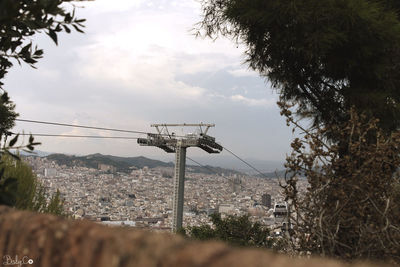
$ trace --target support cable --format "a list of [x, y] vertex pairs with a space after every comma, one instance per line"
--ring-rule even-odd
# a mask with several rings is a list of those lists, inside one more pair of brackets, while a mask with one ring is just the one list
[[[186, 155], [187, 159], [188, 159], [195, 163], [201, 167], [207, 169], [212, 172], [216, 174], [220, 174], [218, 172], [209, 167], [205, 165], [203, 165], [200, 163], [187, 156]], [[227, 180], [230, 181], [232, 180], [227, 177], [221, 176], [222, 178]]]
[[249, 163], [247, 162], [243, 159], [231, 151], [227, 148], [221, 145], [225, 151], [226, 149], [226, 151], [231, 154], [238, 159], [254, 170], [264, 177], [264, 178], [268, 178], [265, 174], [260, 171]]
[[212, 169], [207, 166], [203, 165], [202, 164], [187, 156], [186, 155], [187, 159], [188, 159], [195, 163], [201, 167], [206, 169], [216, 174], [220, 174], [218, 172]]
[[[82, 125], [69, 124], [56, 122], [52, 122], [35, 120], [20, 119], [16, 119], [16, 121], [32, 123], [58, 126], [71, 127], [78, 128], [91, 129], [109, 131], [120, 132], [129, 133], [144, 134], [148, 134], [149, 132], [133, 130], [129, 130], [112, 128], [98, 127]], [[162, 135], [169, 136], [166, 134], [160, 134]]]
[[[105, 139], [125, 139], [134, 140], [138, 139], [138, 137], [118, 136], [105, 136], [85, 135], [79, 135], [59, 134], [45, 134], [37, 133], [39, 134], [33, 133], [31, 134], [21, 133], [20, 136], [29, 136], [31, 135], [35, 137], [61, 137], [80, 138], [86, 138]], [[18, 135], [15, 133], [10, 133], [13, 135]]]

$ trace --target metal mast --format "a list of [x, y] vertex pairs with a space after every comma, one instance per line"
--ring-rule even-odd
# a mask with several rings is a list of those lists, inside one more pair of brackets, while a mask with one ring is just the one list
[[[217, 144], [214, 137], [207, 135], [209, 128], [216, 126], [213, 124], [187, 124], [152, 124], [151, 127], [155, 127], [158, 133], [159, 134], [153, 134], [149, 133], [146, 138], [138, 138], [137, 143], [142, 146], [155, 146], [160, 148], [169, 153], [176, 153], [175, 170], [175, 174], [173, 184], [174, 188], [173, 209], [173, 221], [172, 230], [175, 232], [182, 227], [184, 194], [184, 183], [186, 159], [186, 148], [191, 147], [198, 147], [209, 153], [220, 153], [223, 149], [221, 145]], [[185, 126], [194, 127], [199, 127], [200, 134], [188, 134], [184, 136], [177, 137], [174, 133], [169, 132], [168, 127], [187, 127]]]

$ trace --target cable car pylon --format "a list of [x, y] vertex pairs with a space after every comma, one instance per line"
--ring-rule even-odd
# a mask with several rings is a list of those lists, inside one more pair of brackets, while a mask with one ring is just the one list
[[[155, 146], [160, 148], [169, 153], [175, 153], [175, 172], [173, 184], [174, 188], [173, 209], [173, 216], [172, 231], [175, 232], [182, 227], [184, 195], [184, 183], [186, 159], [186, 149], [189, 147], [198, 147], [209, 153], [220, 153], [223, 149], [223, 147], [215, 142], [215, 138], [207, 135], [207, 133], [210, 127], [215, 127], [215, 124], [185, 124], [152, 124], [151, 127], [155, 127], [158, 133], [154, 134], [150, 133], [147, 134], [147, 138], [138, 138], [137, 143], [142, 146]], [[168, 130], [168, 127], [199, 127], [200, 134], [188, 134], [184, 136], [177, 136]]]

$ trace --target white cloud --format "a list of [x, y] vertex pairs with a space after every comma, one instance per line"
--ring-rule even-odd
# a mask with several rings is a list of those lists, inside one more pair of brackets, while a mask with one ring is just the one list
[[236, 102], [240, 102], [250, 106], [256, 106], [269, 107], [273, 106], [276, 102], [276, 100], [272, 98], [270, 99], [264, 99], [266, 98], [260, 99], [254, 99], [245, 97], [241, 95], [237, 94], [230, 97], [230, 99]]
[[[91, 36], [91, 44], [82, 47], [78, 50], [79, 60], [76, 67], [82, 76], [97, 81], [110, 82], [123, 88], [128, 92], [143, 95], [153, 96], [165, 100], [166, 95], [171, 99], [197, 99], [203, 96], [205, 89], [189, 85], [175, 80], [176, 75], [184, 73], [194, 73], [221, 69], [238, 65], [238, 56], [240, 52], [227, 40], [221, 40], [214, 42], [207, 40], [197, 39], [188, 31], [195, 22], [195, 14], [192, 1], [175, 2], [179, 8], [170, 8], [164, 12], [140, 8], [143, 3], [135, 0], [135, 8], [130, 15], [121, 15], [120, 20], [113, 20], [107, 27], [107, 31], [103, 28], [96, 29]], [[167, 1], [154, 1], [155, 4], [170, 3]]]
[[102, 13], [120, 12], [129, 10], [131, 9], [140, 7], [142, 5], [147, 2], [151, 2], [152, 1], [140, 0], [112, 0], [114, 1], [106, 0], [97, 0], [95, 1], [85, 2], [84, 5], [86, 8], [90, 13], [98, 15]]
[[81, 62], [81, 75], [94, 80], [108, 81], [122, 88], [127, 92], [142, 95], [147, 95], [164, 100], [166, 96], [173, 98], [194, 99], [203, 95], [204, 89], [198, 87], [186, 85], [185, 83], [177, 81], [174, 78], [176, 71], [176, 66], [174, 66], [174, 56], [157, 50], [150, 47], [141, 55], [129, 55], [128, 51], [120, 49], [112, 49], [105, 47], [94, 46], [87, 49], [83, 54], [85, 54]]
[[53, 80], [57, 80], [60, 79], [61, 73], [59, 70], [42, 67], [37, 73], [37, 75], [39, 75], [43, 77], [45, 79], [49, 80], [49, 79]]
[[242, 68], [238, 69], [230, 70], [228, 72], [234, 76], [239, 77], [259, 77], [259, 74], [254, 71], [250, 70], [246, 68]]

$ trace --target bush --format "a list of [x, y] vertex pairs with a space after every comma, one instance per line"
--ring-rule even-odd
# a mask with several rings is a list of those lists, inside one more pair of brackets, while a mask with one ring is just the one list
[[[400, 164], [400, 133], [385, 134], [378, 126], [378, 120], [357, 114], [353, 109], [349, 111], [350, 120], [340, 125], [329, 125], [312, 129], [305, 129], [295, 122], [287, 105], [281, 103], [282, 113], [287, 116], [288, 122], [302, 129], [304, 133], [303, 138], [296, 138], [291, 144], [293, 151], [287, 159], [284, 191], [292, 211], [290, 217], [295, 229], [291, 244], [300, 253], [308, 253], [339, 258], [348, 260], [359, 259], [384, 260], [400, 263], [400, 192], [399, 178], [397, 170]], [[305, 175], [309, 184], [306, 192], [298, 192], [297, 181], [300, 175]], [[327, 133], [332, 133], [337, 137], [337, 141], [329, 143], [323, 140]]]
[[21, 160], [15, 159], [9, 156], [3, 155], [1, 159], [0, 167], [3, 171], [2, 180], [3, 186], [8, 180], [13, 182], [8, 182], [9, 186], [5, 186], [4, 192], [0, 192], [3, 200], [2, 203], [12, 206], [18, 209], [36, 211], [46, 213], [52, 213], [58, 215], [65, 215], [63, 208], [63, 202], [60, 197], [60, 192], [58, 191], [47, 199], [47, 193], [44, 186], [39, 182], [36, 176], [28, 165]]
[[250, 246], [271, 248], [273, 243], [272, 239], [269, 239], [269, 230], [258, 223], [254, 223], [249, 220], [249, 216], [245, 215], [241, 216], [236, 216], [230, 215], [223, 219], [219, 213], [215, 213], [209, 216], [214, 227], [206, 224], [198, 226], [189, 227], [179, 232], [192, 238], [202, 240], [220, 240], [236, 246]]

